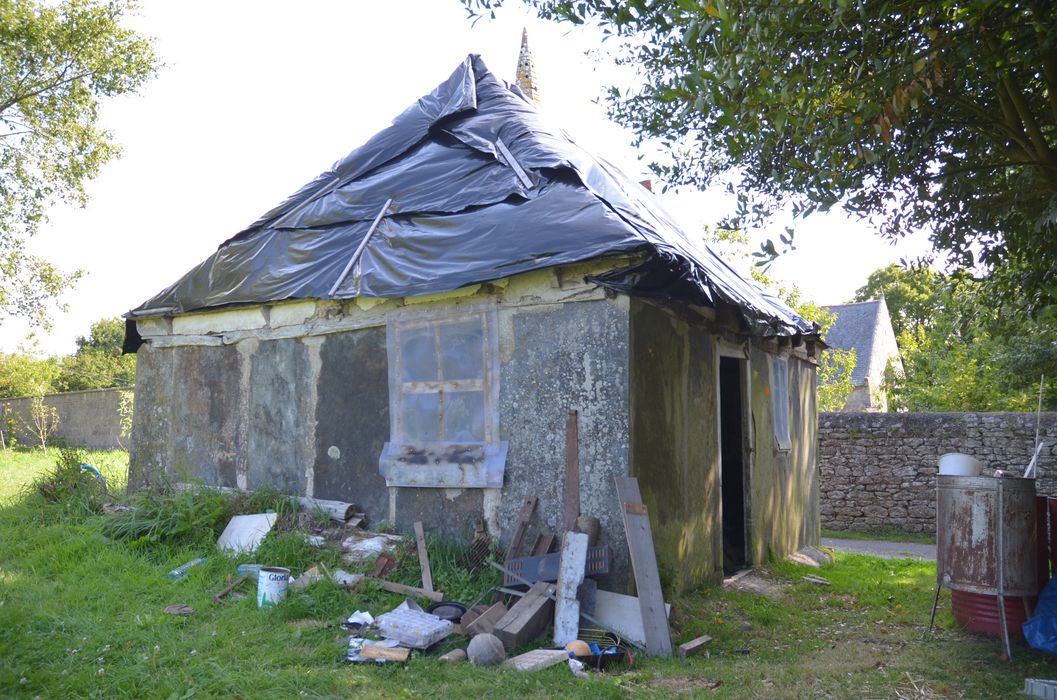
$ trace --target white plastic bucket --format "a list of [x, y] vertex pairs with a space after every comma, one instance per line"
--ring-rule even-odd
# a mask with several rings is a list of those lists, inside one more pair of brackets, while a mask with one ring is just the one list
[[944, 475], [977, 477], [981, 474], [986, 465], [984, 463], [969, 455], [958, 453], [948, 453], [941, 456], [939, 460], [939, 474]]
[[258, 573], [257, 602], [258, 607], [267, 607], [276, 605], [286, 597], [290, 578], [290, 570], [283, 567], [262, 567]]

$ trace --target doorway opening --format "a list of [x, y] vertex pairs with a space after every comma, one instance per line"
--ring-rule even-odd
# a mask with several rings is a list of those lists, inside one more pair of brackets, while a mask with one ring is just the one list
[[747, 538], [745, 416], [746, 401], [743, 389], [743, 379], [746, 368], [746, 360], [734, 357], [720, 357], [719, 382], [720, 427], [722, 542], [724, 575], [730, 575], [748, 565], [747, 548]]

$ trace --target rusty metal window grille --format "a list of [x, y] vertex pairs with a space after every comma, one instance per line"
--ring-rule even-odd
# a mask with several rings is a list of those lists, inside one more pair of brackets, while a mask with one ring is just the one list
[[506, 445], [498, 442], [498, 346], [497, 313], [494, 305], [479, 305], [442, 310], [415, 310], [391, 315], [388, 324], [391, 436], [380, 458], [380, 468], [390, 486], [479, 487], [501, 485]]
[[778, 449], [783, 450], [791, 450], [790, 421], [789, 379], [788, 359], [784, 357], [771, 357], [771, 393], [773, 401], [774, 429], [775, 438]]

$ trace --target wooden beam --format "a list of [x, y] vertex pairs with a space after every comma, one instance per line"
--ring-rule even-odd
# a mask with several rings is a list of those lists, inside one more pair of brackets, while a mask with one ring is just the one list
[[514, 606], [496, 623], [493, 634], [501, 640], [508, 651], [539, 637], [545, 630], [552, 617], [554, 608], [553, 597], [555, 588], [552, 583], [536, 582], [530, 589], [526, 595], [516, 602]]
[[416, 521], [413, 525], [416, 538], [417, 547], [422, 580], [422, 588], [429, 592], [433, 592], [433, 586], [431, 570], [422, 521]]
[[656, 556], [648, 513], [642, 499], [637, 479], [633, 477], [616, 477], [618, 500], [625, 527], [640, 606], [647, 652], [652, 655], [670, 657], [672, 653], [671, 637], [667, 619], [657, 565]]
[[384, 578], [390, 571], [396, 567], [396, 561], [394, 557], [382, 551], [377, 557], [374, 568], [368, 576], [374, 578]]
[[480, 634], [493, 632], [496, 625], [508, 612], [506, 605], [502, 602], [498, 602], [491, 606], [483, 613], [478, 616], [468, 624], [463, 626], [464, 634], [471, 637]]
[[527, 527], [537, 506], [538, 500], [537, 496], [529, 496], [524, 499], [522, 507], [518, 517], [518, 521], [507, 550], [506, 559], [511, 559], [517, 556], [522, 545]]
[[422, 597], [427, 598], [436, 602], [440, 602], [444, 600], [444, 596], [442, 592], [436, 591], [429, 591], [419, 588], [372, 577], [366, 577], [370, 580], [375, 582], [384, 590], [391, 592], [413, 597]]
[[580, 481], [578, 447], [578, 414], [576, 410], [570, 410], [567, 417], [566, 428], [565, 458], [564, 519], [564, 530], [575, 530], [576, 521], [580, 514]]
[[682, 659], [699, 653], [712, 641], [712, 636], [704, 635], [683, 644], [678, 647], [678, 654]]
[[553, 548], [556, 538], [554, 534], [549, 533], [545, 534], [541, 532], [538, 534], [530, 553], [531, 556], [541, 556], [550, 553]]

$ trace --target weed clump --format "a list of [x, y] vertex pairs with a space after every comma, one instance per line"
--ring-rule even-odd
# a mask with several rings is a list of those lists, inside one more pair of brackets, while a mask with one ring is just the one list
[[85, 467], [86, 453], [81, 450], [62, 447], [55, 461], [55, 468], [51, 471], [33, 482], [31, 488], [48, 502], [61, 505], [71, 516], [84, 516], [99, 513], [107, 496], [106, 480], [94, 469]]
[[138, 546], [156, 543], [191, 546], [213, 544], [233, 515], [261, 512], [277, 512], [281, 523], [292, 519], [297, 510], [297, 503], [277, 491], [264, 489], [249, 493], [230, 493], [210, 488], [178, 490], [164, 485], [137, 493], [128, 500], [130, 510], [110, 516], [103, 525], [103, 534], [110, 538], [127, 541]]

